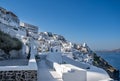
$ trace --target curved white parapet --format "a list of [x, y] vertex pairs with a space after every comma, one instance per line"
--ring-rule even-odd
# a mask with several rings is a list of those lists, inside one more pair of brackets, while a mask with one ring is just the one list
[[113, 81], [109, 76], [106, 71], [100, 68], [96, 67], [92, 65], [91, 65], [90, 69], [87, 69], [87, 81]]
[[63, 57], [62, 55], [62, 59], [63, 63], [70, 64], [71, 64], [80, 68], [86, 69], [90, 67], [90, 65], [80, 62], [74, 60], [64, 55]]
[[98, 81], [115, 81], [113, 79], [109, 78], [108, 79], [100, 80]]
[[63, 75], [62, 76], [64, 81], [87, 81], [87, 71], [83, 69], [70, 64], [63, 64], [63, 65], [66, 69], [70, 68], [69, 69], [67, 72], [63, 72]]

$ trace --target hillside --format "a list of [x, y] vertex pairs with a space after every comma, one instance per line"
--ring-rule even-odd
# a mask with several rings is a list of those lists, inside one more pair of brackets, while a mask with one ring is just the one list
[[120, 54], [120, 48], [118, 49], [111, 50], [111, 52], [119, 52]]
[[119, 73], [118, 75], [119, 71], [109, 64], [107, 61], [100, 57], [95, 54], [96, 53], [92, 51], [86, 43], [82, 44], [73, 43], [68, 41], [68, 40], [64, 38], [65, 37], [57, 34], [54, 34], [50, 32], [41, 32], [40, 34], [39, 32], [38, 43], [38, 51], [39, 53], [54, 52], [61, 52], [68, 57], [78, 62], [81, 62], [96, 66], [103, 69], [108, 73], [110, 77], [114, 79], [118, 79], [119, 75]]
[[12, 37], [8, 34], [4, 33], [5, 32], [0, 31], [0, 49], [4, 51], [6, 53], [4, 54], [0, 54], [2, 58], [2, 56], [5, 58], [7, 58], [7, 55], [9, 58], [10, 54], [8, 53], [12, 50], [20, 50], [22, 47], [22, 42], [16, 38]]

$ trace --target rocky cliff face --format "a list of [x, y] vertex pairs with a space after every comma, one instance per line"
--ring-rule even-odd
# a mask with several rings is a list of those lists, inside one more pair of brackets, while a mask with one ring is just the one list
[[118, 70], [109, 64], [109, 63], [99, 56], [96, 55], [96, 53], [94, 53], [94, 58], [93, 65], [101, 68], [105, 70], [109, 75], [109, 76], [115, 80], [119, 80], [119, 70]]

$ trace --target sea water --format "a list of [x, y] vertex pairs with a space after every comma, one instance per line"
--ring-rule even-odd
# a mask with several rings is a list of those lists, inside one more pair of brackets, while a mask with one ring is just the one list
[[120, 71], [120, 53], [110, 52], [111, 53], [105, 52], [97, 52], [97, 55], [102, 57], [103, 58], [111, 65]]

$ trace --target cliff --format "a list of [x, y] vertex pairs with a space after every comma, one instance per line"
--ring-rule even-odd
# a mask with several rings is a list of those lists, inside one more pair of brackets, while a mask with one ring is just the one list
[[101, 68], [105, 70], [109, 75], [109, 76], [115, 80], [119, 80], [119, 70], [118, 70], [109, 64], [109, 63], [99, 56], [96, 55], [96, 53], [94, 53], [94, 58], [93, 65]]

